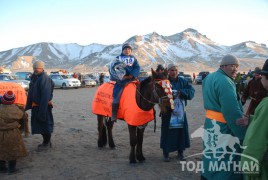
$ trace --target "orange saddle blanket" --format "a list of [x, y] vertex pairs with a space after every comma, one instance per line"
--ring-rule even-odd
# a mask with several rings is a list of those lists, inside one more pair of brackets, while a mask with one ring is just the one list
[[0, 94], [2, 97], [5, 93], [6, 92], [10, 90], [15, 94], [16, 98], [14, 104], [21, 105], [21, 106], [25, 106], [26, 104], [27, 99], [26, 92], [22, 86], [17, 83], [13, 82], [0, 82]]
[[[139, 108], [136, 102], [136, 83], [132, 82], [125, 86], [125, 87], [122, 93], [122, 95], [120, 99], [119, 110], [118, 108], [117, 118], [125, 120], [129, 125], [138, 126], [143, 125], [153, 120], [154, 116], [153, 109], [149, 110], [150, 111], [145, 111]], [[111, 117], [112, 111], [113, 90], [114, 84], [112, 83], [105, 83], [99, 87], [96, 93], [92, 102], [92, 113], [101, 115]]]

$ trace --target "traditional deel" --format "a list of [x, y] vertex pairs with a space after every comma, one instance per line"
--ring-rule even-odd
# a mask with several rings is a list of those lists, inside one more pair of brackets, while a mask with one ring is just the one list
[[174, 109], [174, 104], [172, 92], [172, 86], [169, 80], [162, 80], [157, 83], [160, 84], [163, 88], [165, 92], [169, 99], [171, 105], [171, 109]]

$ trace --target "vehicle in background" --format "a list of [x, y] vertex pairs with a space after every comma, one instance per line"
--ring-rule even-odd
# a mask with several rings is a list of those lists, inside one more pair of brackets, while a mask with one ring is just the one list
[[87, 75], [81, 75], [81, 86], [84, 87], [88, 86], [95, 87], [97, 84], [96, 79], [93, 79]]
[[203, 71], [199, 72], [199, 73], [196, 78], [195, 82], [197, 83], [195, 84], [202, 84], [203, 79], [210, 73], [207, 71]]
[[92, 74], [88, 74], [85, 76], [87, 76], [93, 80], [97, 81], [96, 82], [96, 84], [99, 84], [99, 81], [97, 77]]
[[30, 81], [31, 80], [32, 72], [16, 72], [15, 75], [16, 76], [21, 80], [26, 80]]
[[0, 74], [0, 81], [15, 82], [19, 84], [27, 91], [28, 91], [29, 87], [30, 81], [26, 80], [21, 80], [17, 77], [9, 74]]
[[191, 75], [187, 74], [183, 74], [180, 76], [183, 76], [189, 83], [193, 83], [193, 79]]
[[142, 81], [148, 77], [149, 77], [149, 74], [145, 71], [140, 71], [140, 72], [137, 78], [138, 78], [139, 81]]
[[76, 88], [76, 89], [80, 87], [81, 87], [81, 83], [78, 79], [74, 78], [73, 77], [72, 75], [64, 74], [51, 74], [48, 76], [52, 79], [54, 83], [54, 87], [57, 88], [64, 88], [62, 89], [71, 88]]

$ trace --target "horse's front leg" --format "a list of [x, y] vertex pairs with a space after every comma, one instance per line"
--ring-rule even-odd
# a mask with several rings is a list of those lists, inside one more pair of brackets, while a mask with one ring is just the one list
[[143, 143], [143, 139], [144, 135], [145, 127], [143, 128], [137, 128], [137, 141], [136, 154], [137, 160], [141, 162], [145, 161], [145, 157], [143, 155], [142, 147]]
[[98, 147], [100, 147], [100, 148], [106, 145], [107, 143], [106, 127], [104, 125], [104, 116], [100, 115], [97, 115], [98, 125]]
[[107, 119], [109, 118], [107, 118], [105, 119], [108, 132], [108, 138], [109, 146], [111, 149], [115, 149], [115, 144], [113, 138], [112, 131], [114, 123], [115, 122]]
[[130, 150], [129, 159], [130, 163], [136, 163], [135, 148], [135, 147], [137, 143], [137, 138], [136, 131], [137, 127], [135, 126], [128, 125], [129, 132], [130, 142], [131, 149]]

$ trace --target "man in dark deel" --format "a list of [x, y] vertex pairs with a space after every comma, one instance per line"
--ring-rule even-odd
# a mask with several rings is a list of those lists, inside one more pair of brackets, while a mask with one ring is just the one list
[[34, 72], [32, 76], [28, 93], [27, 101], [25, 110], [31, 109], [31, 122], [32, 134], [41, 134], [43, 138], [43, 142], [38, 145], [38, 150], [42, 151], [51, 148], [51, 135], [53, 131], [54, 123], [52, 112], [53, 105], [52, 104], [53, 92], [54, 84], [50, 77], [44, 72], [44, 62], [39, 60], [33, 64], [33, 68]]

